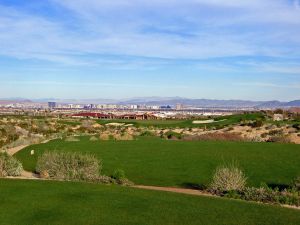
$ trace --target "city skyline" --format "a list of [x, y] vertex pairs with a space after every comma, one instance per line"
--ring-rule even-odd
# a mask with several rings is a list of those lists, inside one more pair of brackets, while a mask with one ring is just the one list
[[256, 0], [249, 1], [193, 0], [182, 1], [176, 0], [146, 2], [139, 0], [109, 2], [90, 0], [85, 1], [53, 0], [42, 1], [0, 0], [0, 98], [20, 97], [27, 98], [70, 98], [74, 99], [101, 98], [116, 99], [149, 96], [179, 96], [189, 98], [261, 100], [276, 100], [287, 101], [300, 99], [300, 13], [299, 1], [295, 0], [260, 1]]

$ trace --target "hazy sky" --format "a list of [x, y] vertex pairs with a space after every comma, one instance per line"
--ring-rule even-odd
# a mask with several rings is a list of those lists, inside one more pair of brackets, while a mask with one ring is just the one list
[[267, 100], [277, 99], [282, 100], [300, 99], [300, 1], [295, 0], [84, 0], [0, 0], [0, 98], [13, 97], [40, 98], [47, 97], [70, 98], [122, 98], [138, 96], [177, 96], [197, 98]]

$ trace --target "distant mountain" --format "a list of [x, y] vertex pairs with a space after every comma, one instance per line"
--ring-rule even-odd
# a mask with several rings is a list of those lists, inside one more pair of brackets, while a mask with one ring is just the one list
[[220, 100], [202, 99], [198, 99], [178, 98], [168, 98], [166, 99], [145, 100], [143, 101], [139, 99], [137, 102], [135, 99], [131, 99], [126, 101], [120, 102], [120, 104], [137, 104], [158, 105], [171, 105], [182, 104], [187, 106], [202, 107], [226, 107], [230, 108], [237, 107], [254, 107], [258, 105], [263, 103], [264, 102], [255, 101], [235, 100]]
[[19, 103], [46, 103], [50, 101], [67, 104], [104, 104], [137, 105], [169, 105], [174, 106], [177, 104], [181, 104], [185, 106], [207, 108], [250, 108], [269, 109], [291, 107], [300, 107], [300, 100], [296, 100], [288, 102], [283, 102], [275, 100], [273, 101], [261, 101], [239, 100], [229, 100], [207, 99], [193, 99], [178, 97], [159, 97], [154, 96], [150, 97], [139, 97], [123, 99], [104, 99], [99, 98], [91, 99], [62, 99], [52, 98], [34, 99], [30, 100], [22, 98], [0, 99], [0, 104]]
[[292, 107], [300, 107], [300, 100], [297, 100], [289, 102], [282, 102], [274, 100], [275, 101], [258, 101], [236, 100], [222, 100], [202, 99], [198, 99], [178, 98], [165, 98], [145, 99], [141, 98], [135, 99], [131, 99], [124, 101], [119, 102], [119, 104], [136, 104], [159, 105], [170, 105], [174, 106], [177, 104], [182, 104], [186, 106], [200, 107], [207, 108], [212, 107], [210, 108], [216, 107], [221, 108], [219, 107], [230, 108], [269, 108]]
[[284, 104], [287, 104], [279, 101], [267, 101], [265, 102], [264, 102], [256, 106], [256, 107], [261, 108], [274, 108], [283, 107]]
[[288, 107], [299, 107], [300, 105], [300, 100], [293, 100], [295, 101], [291, 101], [283, 104], [283, 106]]

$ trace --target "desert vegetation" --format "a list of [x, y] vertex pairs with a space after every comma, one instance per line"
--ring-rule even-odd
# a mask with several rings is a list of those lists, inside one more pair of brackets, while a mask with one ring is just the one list
[[[198, 121], [214, 121], [210, 123], [193, 123], [194, 120], [142, 121], [110, 121], [90, 119], [54, 118], [45, 117], [41, 118], [11, 117], [0, 119], [1, 145], [3, 153], [0, 158], [1, 176], [20, 176], [23, 169], [27, 172], [35, 174], [50, 184], [57, 180], [74, 182], [61, 182], [67, 185], [86, 185], [87, 189], [96, 186], [101, 189], [107, 185], [106, 195], [112, 194], [107, 190], [112, 190], [120, 185], [124, 186], [143, 185], [163, 187], [176, 187], [180, 189], [195, 189], [202, 194], [222, 197], [222, 201], [235, 202], [230, 199], [240, 199], [241, 204], [252, 204], [245, 201], [282, 205], [300, 206], [299, 176], [300, 146], [292, 143], [297, 143], [299, 136], [299, 124], [297, 120], [291, 119], [278, 122], [272, 121], [272, 116], [265, 112], [259, 113], [210, 118], [193, 118]], [[24, 148], [13, 156], [7, 155], [6, 151], [17, 146]], [[149, 196], [151, 191], [130, 189], [130, 193], [135, 194], [139, 192]], [[170, 194], [162, 193], [157, 193], [165, 196]], [[254, 208], [260, 207], [256, 203]], [[188, 196], [193, 199], [198, 197]], [[208, 202], [213, 200], [209, 198]]]
[[9, 155], [6, 153], [0, 153], [0, 177], [15, 176], [20, 176], [23, 169], [21, 162], [20, 162], [15, 158], [14, 157]]

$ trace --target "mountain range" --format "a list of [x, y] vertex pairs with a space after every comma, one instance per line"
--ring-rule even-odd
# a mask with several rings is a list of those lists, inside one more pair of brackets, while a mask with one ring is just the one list
[[34, 99], [16, 98], [0, 99], [0, 104], [17, 103], [46, 103], [50, 101], [61, 103], [78, 104], [113, 104], [128, 105], [132, 104], [137, 105], [169, 105], [174, 106], [177, 104], [181, 104], [186, 106], [195, 107], [203, 107], [208, 108], [212, 107], [235, 108], [251, 108], [255, 107], [258, 108], [277, 108], [296, 107], [300, 107], [300, 100], [288, 101], [285, 102], [276, 100], [272, 101], [262, 101], [240, 100], [228, 100], [206, 99], [196, 99], [177, 97], [135, 97], [137, 98], [119, 99], [104, 99], [100, 98], [90, 99], [60, 99], [52, 98]]

